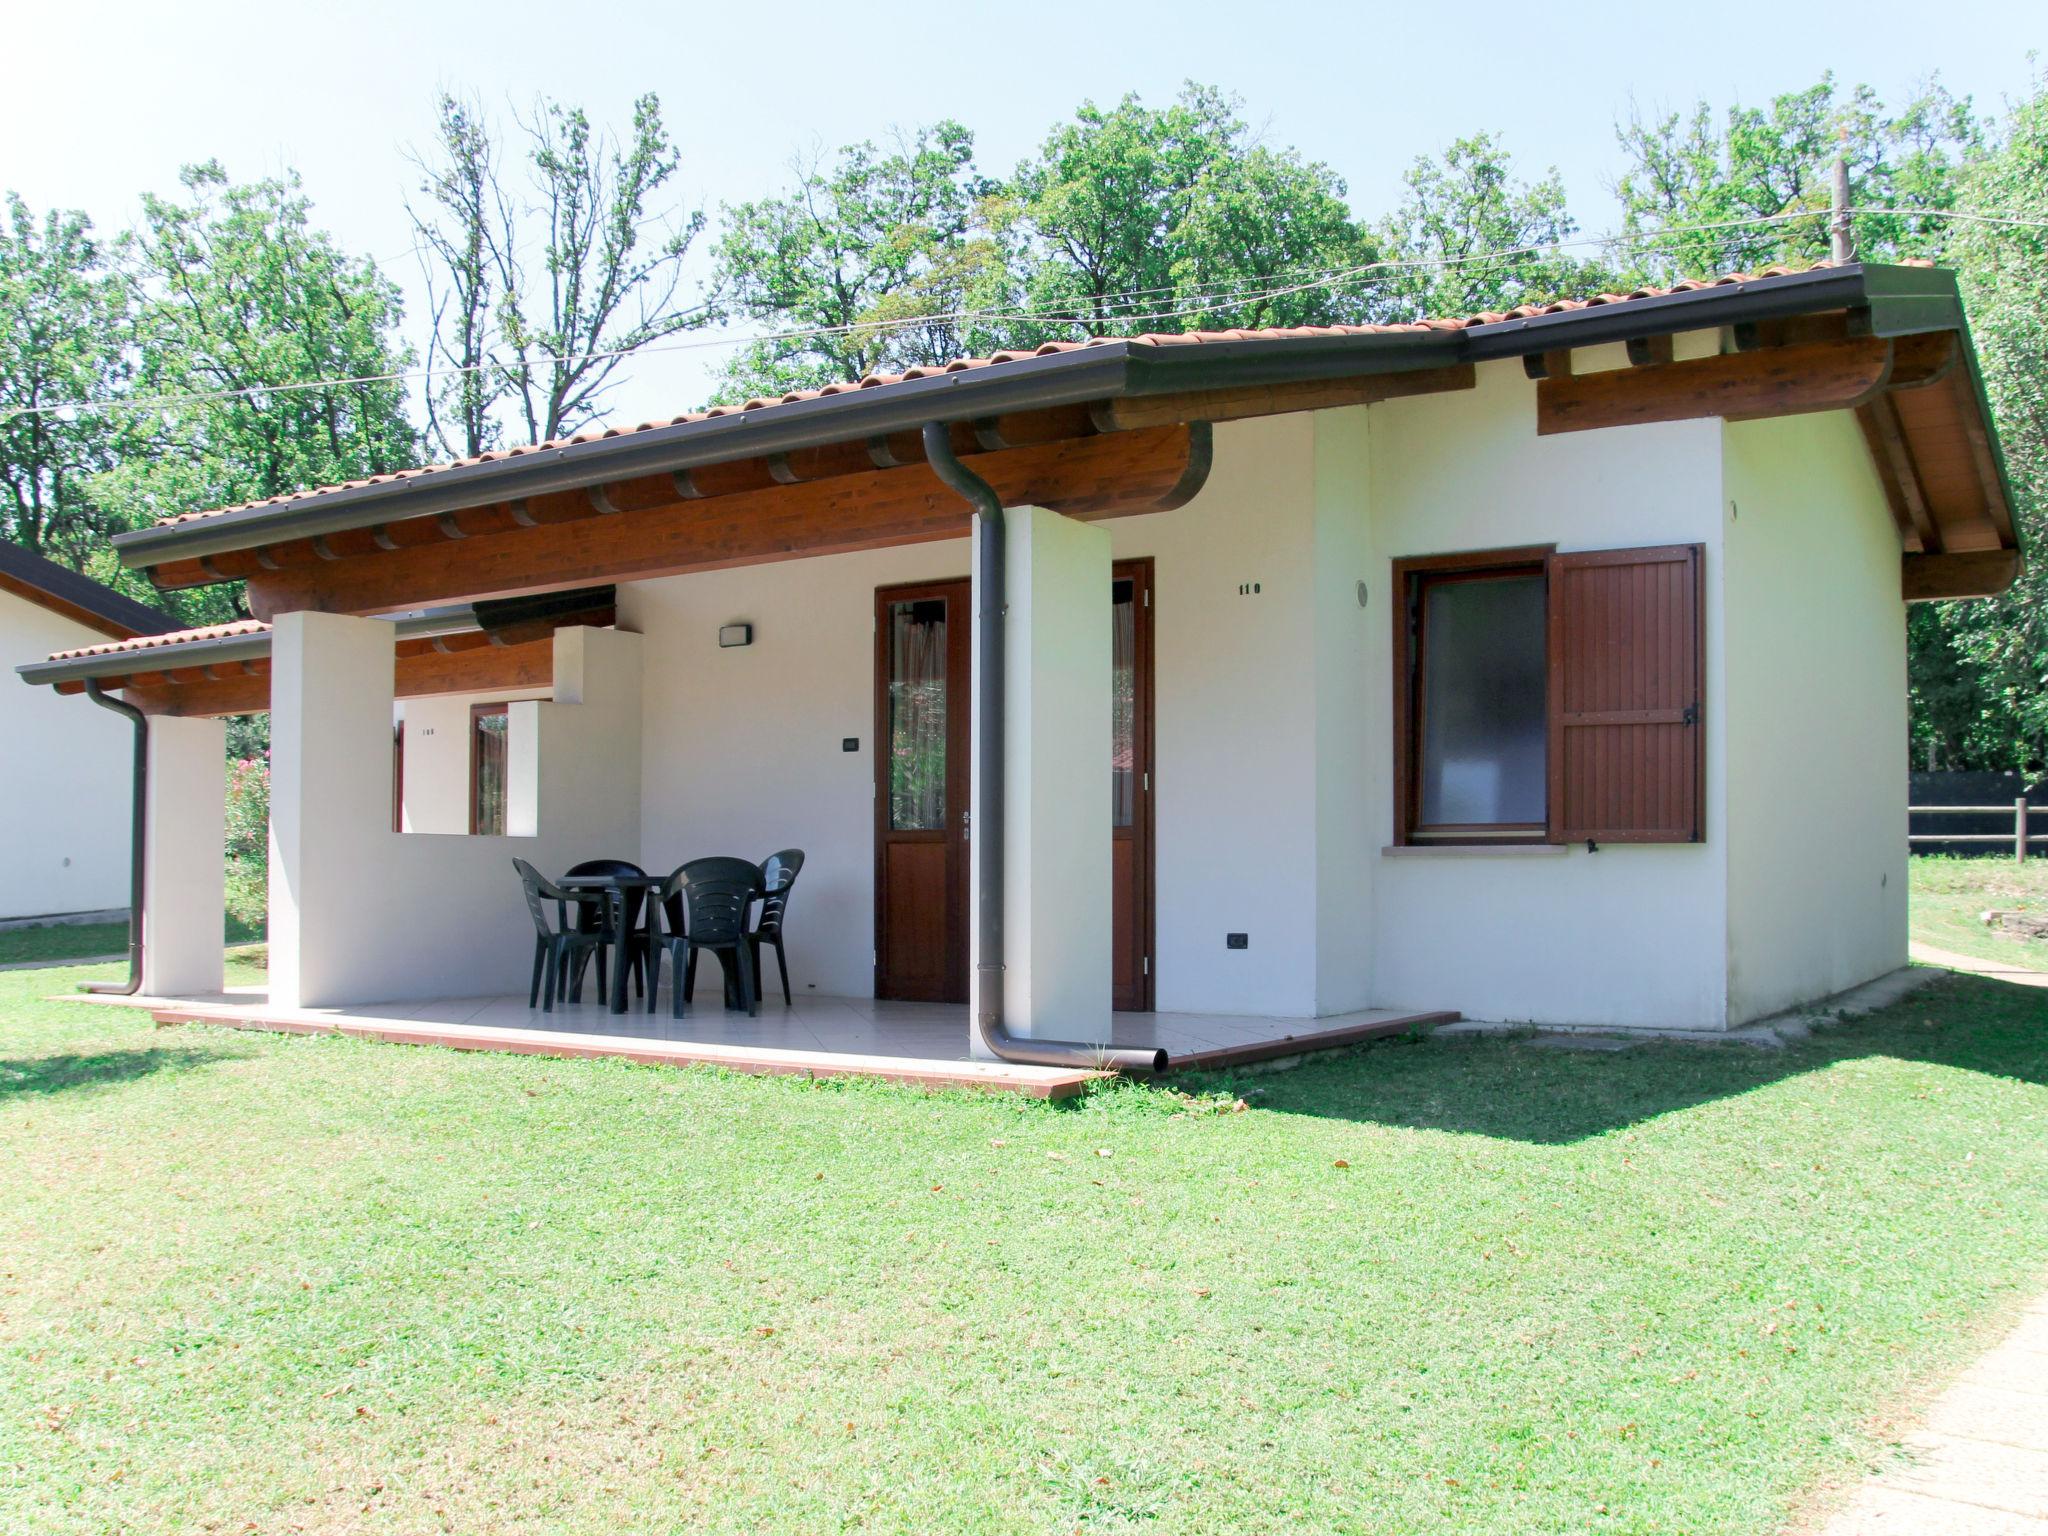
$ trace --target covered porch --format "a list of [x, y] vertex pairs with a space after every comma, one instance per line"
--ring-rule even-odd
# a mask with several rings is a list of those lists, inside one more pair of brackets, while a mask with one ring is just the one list
[[[714, 1067], [749, 1074], [872, 1079], [940, 1089], [975, 1089], [1059, 1100], [1078, 1094], [1105, 1069], [994, 1061], [973, 1055], [965, 1006], [852, 998], [804, 997], [789, 1005], [772, 999], [757, 1018], [700, 1006], [678, 1021], [665, 1008], [610, 1013], [592, 989], [580, 1000], [542, 1013], [520, 995], [463, 997], [414, 1002], [302, 1008], [274, 1005], [264, 989], [243, 987], [183, 998], [125, 997], [101, 1000], [147, 1010], [159, 1025], [197, 1024], [288, 1033], [333, 1034], [439, 1048], [632, 1061], [650, 1065]], [[1173, 1072], [1200, 1072], [1286, 1060], [1309, 1052], [1347, 1047], [1455, 1021], [1457, 1014], [1379, 1009], [1314, 1020], [1232, 1015], [1121, 1013], [1113, 1020], [1112, 1046], [1132, 1050], [1164, 1049]]]

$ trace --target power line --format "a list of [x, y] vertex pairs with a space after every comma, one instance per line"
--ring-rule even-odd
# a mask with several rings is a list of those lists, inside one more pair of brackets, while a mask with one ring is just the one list
[[[1124, 324], [1185, 319], [1243, 303], [1267, 302], [1319, 289], [1342, 287], [1372, 275], [1405, 270], [1448, 269], [1570, 249], [1639, 247], [1680, 236], [1828, 218], [1828, 209], [1813, 208], [1684, 226], [1670, 226], [1634, 235], [1612, 234], [1530, 244], [1458, 256], [1389, 259], [1318, 272], [1301, 282], [1273, 287], [1271, 277], [1240, 288], [1204, 294], [1200, 290], [1217, 284], [1131, 290], [1032, 307], [942, 311], [890, 319], [625, 347], [564, 355], [544, 354], [509, 365], [500, 362], [407, 369], [345, 378], [323, 378], [237, 388], [14, 407], [0, 415], [0, 424], [27, 415], [172, 408], [235, 399], [380, 385], [493, 371], [516, 374], [538, 366], [562, 366], [732, 346], [899, 332], [924, 325], [1011, 320], [1077, 326], [1108, 320]], [[2013, 228], [2048, 229], [2048, 220], [1944, 210], [1875, 207], [1847, 209], [1851, 216], [1952, 219]], [[1160, 292], [1190, 293], [1189, 302], [1141, 313], [1119, 312], [1117, 304]], [[1092, 314], [1068, 313], [1094, 305]]]

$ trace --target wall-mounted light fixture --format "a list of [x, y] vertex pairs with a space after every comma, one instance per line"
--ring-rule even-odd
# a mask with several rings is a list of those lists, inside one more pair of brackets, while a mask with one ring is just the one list
[[735, 623], [722, 626], [719, 631], [719, 644], [721, 648], [747, 647], [752, 643], [752, 627], [750, 623]]

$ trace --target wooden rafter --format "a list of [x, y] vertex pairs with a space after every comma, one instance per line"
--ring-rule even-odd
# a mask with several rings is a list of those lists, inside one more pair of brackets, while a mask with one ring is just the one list
[[[261, 618], [302, 609], [368, 614], [422, 605], [500, 597], [960, 536], [969, 527], [969, 508], [921, 462], [757, 490], [686, 500], [673, 493], [656, 505], [623, 504], [621, 515], [542, 521], [538, 526], [476, 533], [459, 544], [414, 544], [327, 564], [303, 563], [251, 577], [249, 605]], [[1191, 497], [1206, 471], [1206, 428], [1162, 426], [1100, 435], [1062, 438], [977, 454], [971, 465], [1010, 505], [1033, 504], [1087, 519], [1162, 509]], [[623, 499], [628, 486], [613, 486], [614, 499]]]
[[1885, 388], [1893, 363], [1893, 343], [1879, 337], [1849, 337], [1543, 380], [1537, 386], [1538, 433], [1549, 434], [1717, 416], [1744, 419], [1853, 408], [1866, 402]]
[[[440, 649], [428, 638], [400, 640], [394, 662], [394, 696], [400, 698], [476, 693], [516, 693], [542, 691], [552, 686], [553, 635], [512, 643], [497, 643], [496, 638], [474, 631], [444, 638]], [[228, 667], [179, 667], [102, 679], [103, 687], [119, 691], [147, 714], [180, 717], [215, 717], [265, 712], [270, 706], [271, 664], [266, 656]], [[82, 681], [57, 684], [59, 693], [82, 693]]]
[[1906, 554], [1902, 562], [1902, 595], [1907, 602], [1993, 596], [2006, 590], [2018, 576], [2019, 552], [2013, 548], [1982, 551]]
[[[494, 503], [333, 533], [319, 540], [295, 539], [198, 560], [170, 561], [150, 572], [158, 587], [174, 589], [291, 570], [373, 553], [391, 553], [530, 527], [591, 520], [688, 501], [704, 502], [855, 476], [873, 471], [884, 458], [889, 466], [922, 465], [923, 451], [919, 433], [907, 432], [861, 442], [834, 444], [769, 456], [754, 457], [517, 500]], [[1086, 406], [1070, 406], [994, 418], [988, 423], [956, 425], [953, 433], [954, 449], [965, 458], [987, 453], [981, 439], [991, 433], [1006, 449], [1039, 446], [1091, 435], [1095, 431]]]

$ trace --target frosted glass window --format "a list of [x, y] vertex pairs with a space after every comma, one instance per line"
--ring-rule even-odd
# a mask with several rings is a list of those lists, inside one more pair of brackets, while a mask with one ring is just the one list
[[1546, 817], [1546, 736], [1545, 583], [1541, 573], [1429, 582], [1422, 590], [1418, 821], [1422, 828], [1544, 824]]

